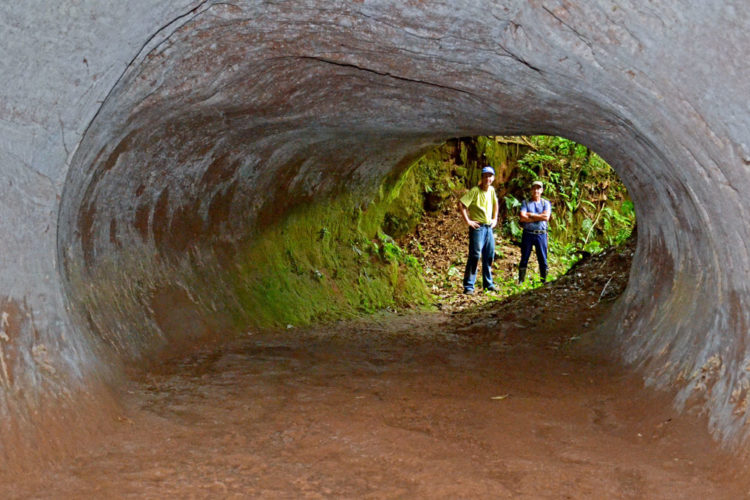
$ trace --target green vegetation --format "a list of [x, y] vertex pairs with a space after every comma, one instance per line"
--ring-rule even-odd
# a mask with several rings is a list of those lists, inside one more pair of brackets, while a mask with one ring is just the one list
[[485, 165], [490, 164], [502, 168], [514, 167], [526, 151], [527, 146], [519, 141], [512, 143], [501, 142], [489, 137], [452, 139], [424, 155], [409, 167], [396, 182], [398, 189], [385, 206], [383, 230], [394, 238], [398, 239], [413, 231], [422, 218], [425, 212], [434, 212], [456, 203], [457, 195], [467, 188], [477, 184], [481, 176], [481, 168]]
[[375, 200], [363, 210], [355, 197], [347, 196], [332, 202], [318, 204], [293, 213], [280, 225], [257, 235], [255, 242], [244, 254], [235, 276], [234, 287], [240, 307], [235, 321], [240, 327], [255, 326], [303, 325], [318, 321], [328, 321], [391, 308], [402, 308], [428, 304], [429, 300], [419, 261], [401, 250], [394, 240], [380, 229], [384, 219], [384, 207], [390, 204], [399, 192], [399, 182], [382, 188]]
[[[560, 137], [537, 136], [533, 137], [484, 137], [453, 139], [424, 155], [401, 174], [388, 177], [379, 187], [371, 203], [363, 205], [360, 197], [346, 196], [292, 213], [280, 226], [259, 234], [245, 254], [235, 279], [236, 295], [240, 305], [236, 323], [243, 326], [299, 325], [369, 313], [388, 308], [399, 308], [427, 304], [429, 299], [422, 268], [423, 254], [409, 255], [394, 241], [412, 232], [425, 213], [453, 207], [461, 193], [478, 182], [482, 165], [491, 164], [497, 169], [496, 187], [502, 202], [497, 240], [520, 243], [521, 228], [518, 223], [518, 210], [531, 182], [538, 179], [545, 183], [544, 196], [553, 203], [553, 217], [550, 223], [550, 278], [563, 274], [586, 252], [595, 253], [608, 246], [619, 244], [629, 236], [634, 224], [633, 206], [624, 187], [608, 164], [586, 147]], [[496, 275], [496, 284], [503, 290], [500, 297], [540, 286], [538, 276], [531, 271], [525, 283], [518, 286], [514, 276]], [[444, 282], [460, 280], [462, 265], [448, 270]]]
[[517, 212], [521, 199], [527, 194], [530, 183], [535, 180], [542, 180], [545, 185], [543, 196], [551, 201], [553, 208], [553, 216], [549, 224], [550, 242], [550, 264], [553, 278], [565, 273], [580, 257], [582, 253], [597, 253], [607, 247], [619, 245], [629, 237], [635, 225], [635, 214], [632, 201], [628, 197], [626, 189], [610, 166], [600, 157], [588, 148], [565, 138], [549, 136], [535, 136], [527, 138], [531, 148], [518, 162], [518, 170], [510, 182], [509, 192], [504, 196], [506, 216], [502, 232], [512, 240], [520, 241], [521, 229], [513, 212]]
[[[512, 180], [512, 193], [505, 196], [505, 205], [515, 208], [520, 206], [520, 200], [531, 182], [538, 179], [545, 182], [544, 196], [552, 201], [554, 216], [550, 223], [551, 237], [558, 242], [595, 254], [606, 246], [617, 245], [629, 237], [635, 222], [634, 210], [625, 188], [609, 165], [595, 153], [586, 147], [561, 137], [535, 136], [528, 138], [535, 148], [523, 156], [518, 162], [519, 170]], [[520, 237], [520, 229], [512, 218], [506, 230], [514, 237]]]
[[[490, 137], [452, 139], [424, 155], [402, 173], [386, 178], [379, 187], [372, 202], [362, 205], [361, 198], [351, 195], [293, 212], [278, 226], [258, 234], [253, 243], [243, 254], [234, 282], [235, 295], [239, 305], [235, 314], [237, 327], [258, 326], [300, 325], [343, 318], [390, 308], [410, 307], [428, 304], [430, 299], [423, 277], [422, 259], [403, 251], [395, 240], [412, 232], [425, 213], [454, 206], [457, 194], [478, 181], [482, 165], [493, 164], [500, 170], [521, 175], [519, 163], [530, 152], [529, 139], [505, 141]], [[524, 168], [535, 174], [533, 165]], [[544, 164], [545, 172], [555, 172]], [[461, 279], [450, 275], [449, 280]], [[532, 279], [524, 287], [532, 286]]]
[[385, 209], [382, 230], [392, 237], [397, 239], [413, 231], [422, 218], [425, 211], [433, 211], [439, 209], [447, 200], [451, 199], [456, 189], [460, 188], [460, 179], [465, 177], [467, 170], [454, 162], [455, 150], [447, 144], [434, 149], [423, 156], [410, 166], [398, 179], [392, 189], [390, 181], [386, 181], [380, 188], [379, 199], [386, 199], [385, 192], [391, 190], [393, 194], [380, 205]]
[[[461, 193], [478, 182], [482, 166], [489, 164], [494, 166], [497, 172], [495, 186], [501, 200], [499, 229], [497, 239], [520, 245], [521, 231], [518, 216], [522, 198], [527, 197], [531, 181], [540, 180], [545, 184], [543, 196], [552, 202], [553, 214], [550, 224], [550, 246], [549, 251], [550, 279], [563, 274], [585, 253], [596, 253], [609, 246], [618, 245], [629, 237], [635, 225], [634, 207], [623, 184], [608, 164], [590, 149], [565, 138], [548, 136], [525, 137], [483, 137], [452, 139], [421, 158], [410, 167], [400, 179], [400, 196], [393, 198], [385, 214], [384, 230], [397, 239], [414, 230], [424, 213], [454, 205]], [[515, 278], [495, 279], [506, 295], [539, 286], [540, 282], [533, 272], [523, 285], [515, 284]], [[458, 278], [446, 275], [445, 280]]]

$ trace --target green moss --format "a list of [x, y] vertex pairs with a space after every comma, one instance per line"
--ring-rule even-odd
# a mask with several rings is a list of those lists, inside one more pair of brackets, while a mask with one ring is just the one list
[[381, 206], [384, 210], [383, 219], [383, 230], [392, 237], [399, 238], [414, 230], [426, 211], [434, 211], [443, 208], [450, 202], [461, 178], [458, 174], [454, 156], [458, 151], [456, 141], [449, 142], [427, 153], [410, 166], [391, 188], [386, 186], [391, 197], [382, 199]]
[[330, 202], [320, 203], [291, 214], [281, 225], [265, 230], [239, 256], [238, 272], [233, 277], [233, 285], [240, 307], [235, 316], [236, 323], [243, 328], [250, 326], [299, 325], [350, 317], [391, 307], [396, 308], [426, 304], [429, 296], [421, 276], [421, 269], [410, 256], [403, 254], [393, 241], [380, 231], [387, 207], [397, 195], [404, 181], [398, 180], [390, 187], [382, 187], [372, 203], [366, 204], [351, 194]]
[[[386, 211], [404, 184], [401, 177], [393, 177], [370, 202], [361, 196], [350, 194], [300, 209], [288, 215], [283, 221], [260, 232], [228, 261], [227, 255], [212, 248], [193, 248], [178, 261], [155, 258], [152, 247], [135, 245], [112, 260], [102, 260], [92, 269], [71, 269], [69, 279], [80, 320], [89, 324], [100, 340], [127, 359], [138, 359], [180, 340], [190, 340], [207, 331], [223, 334], [245, 331], [249, 328], [306, 324], [352, 317], [388, 308], [402, 308], [426, 305], [430, 300], [418, 260], [404, 253], [381, 229]], [[155, 316], [154, 301], [159, 295], [181, 298], [180, 307], [189, 307], [194, 327], [166, 333]]]
[[[409, 167], [403, 175], [391, 183], [386, 182], [381, 186], [381, 207], [385, 207], [383, 229], [391, 236], [399, 238], [413, 231], [426, 211], [434, 212], [455, 203], [455, 194], [477, 184], [481, 177], [481, 168], [488, 164], [495, 167], [500, 178], [515, 170], [517, 160], [528, 150], [528, 146], [512, 142], [505, 142], [492, 137], [466, 138], [452, 139], [425, 154]], [[388, 200], [382, 195], [388, 193]]]

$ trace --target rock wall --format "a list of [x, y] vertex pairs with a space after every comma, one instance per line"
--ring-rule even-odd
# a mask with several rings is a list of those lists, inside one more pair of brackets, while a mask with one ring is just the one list
[[745, 437], [750, 358], [748, 343], [748, 208], [741, 196], [750, 183], [750, 113], [745, 101], [750, 92], [750, 70], [742, 57], [750, 47], [750, 13], [738, 2], [559, 1], [259, 2], [62, 0], [56, 3], [20, 2], [1, 6], [0, 223], [3, 273], [0, 277], [0, 405], [6, 434], [34, 442], [67, 407], [71, 422], [84, 413], [82, 400], [106, 400], [123, 364], [143, 362], [161, 350], [216, 332], [230, 332], [232, 268], [258, 233], [314, 200], [366, 191], [384, 175], [402, 168], [429, 146], [455, 136], [541, 134], [563, 135], [597, 150], [616, 170], [632, 194], [639, 222], [638, 247], [629, 287], [604, 331], [619, 338], [623, 358], [643, 372], [648, 384], [678, 389], [677, 406], [695, 405], [709, 413], [711, 428], [725, 443], [739, 445]]

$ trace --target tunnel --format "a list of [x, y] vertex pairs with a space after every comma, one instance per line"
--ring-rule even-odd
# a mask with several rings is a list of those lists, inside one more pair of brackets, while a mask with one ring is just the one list
[[[428, 149], [454, 136], [548, 134], [565, 136], [596, 150], [617, 172], [633, 198], [638, 218], [638, 243], [628, 287], [600, 331], [618, 346], [617, 356], [643, 377], [645, 385], [673, 391], [677, 409], [691, 408], [707, 415], [710, 431], [719, 442], [740, 453], [746, 437], [750, 360], [748, 340], [748, 207], [742, 195], [750, 181], [750, 116], [747, 105], [750, 74], [740, 55], [750, 48], [750, 15], [735, 2], [648, 3], [625, 1], [320, 2], [180, 1], [128, 5], [70, 0], [51, 8], [21, 3], [3, 6], [6, 71], [1, 135], [4, 274], [0, 279], [3, 440], [6, 460], [60, 429], [79, 429], [107, 416], [113, 389], [129, 367], [146, 366], [164, 353], [209, 337], [235, 335], [237, 308], [231, 275], [255, 243], [290, 215], [321, 201], [350, 195], [364, 206], [383, 177], [399, 173]], [[253, 311], [244, 311], [245, 324], [252, 324]]]

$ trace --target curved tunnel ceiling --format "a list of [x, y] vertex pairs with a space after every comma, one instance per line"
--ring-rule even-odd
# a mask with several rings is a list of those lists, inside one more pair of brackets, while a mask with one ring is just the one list
[[[639, 241], [629, 287], [603, 331], [620, 336], [624, 359], [641, 367], [650, 383], [681, 388], [678, 404], [698, 402], [710, 411], [712, 428], [728, 440], [742, 435], [747, 401], [748, 254], [746, 221], [748, 208], [739, 195], [747, 184], [747, 115], [726, 119], [746, 78], [710, 34], [720, 15], [708, 6], [648, 6], [601, 3], [467, 2], [458, 5], [385, 2], [348, 2], [328, 10], [312, 2], [299, 5], [248, 2], [206, 4], [177, 20], [170, 35], [145, 47], [113, 89], [81, 141], [68, 173], [59, 220], [58, 246], [67, 293], [83, 329], [96, 332], [124, 358], [136, 358], [163, 345], [153, 311], [116, 303], [122, 297], [107, 290], [138, 287], [138, 280], [158, 275], [190, 294], [200, 293], [190, 286], [231, 266], [232, 250], [294, 208], [348, 191], [364, 191], [430, 146], [453, 136], [547, 133], [566, 136], [594, 148], [615, 168], [633, 197], [638, 213]], [[737, 70], [718, 81], [712, 70], [717, 62]], [[89, 301], [87, 288], [95, 287], [102, 301]], [[705, 26], [686, 21], [711, 18]], [[747, 34], [736, 43], [749, 48]]]

